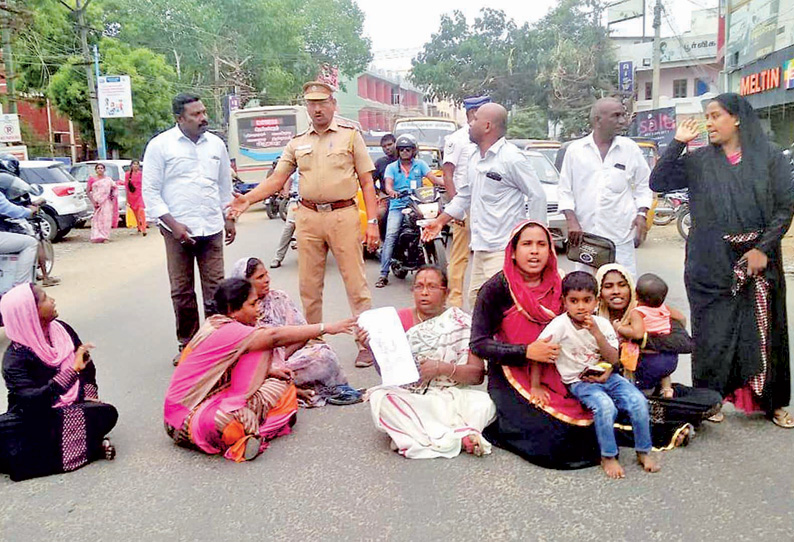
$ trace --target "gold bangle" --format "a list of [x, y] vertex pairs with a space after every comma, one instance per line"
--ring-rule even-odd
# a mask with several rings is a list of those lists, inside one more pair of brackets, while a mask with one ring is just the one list
[[457, 367], [457, 364], [452, 364], [453, 368], [453, 369], [448, 378], [450, 378], [451, 379], [454, 375], [456, 371]]
[[323, 336], [325, 333], [325, 328], [324, 323], [320, 323], [320, 329], [318, 337], [319, 336]]

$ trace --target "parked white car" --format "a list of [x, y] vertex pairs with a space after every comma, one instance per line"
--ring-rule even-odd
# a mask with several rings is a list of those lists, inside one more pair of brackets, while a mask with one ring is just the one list
[[43, 188], [42, 196], [46, 201], [45, 205], [41, 208], [45, 222], [43, 226], [44, 233], [50, 241], [57, 241], [66, 236], [73, 227], [82, 226], [92, 216], [93, 208], [85, 192], [84, 186], [72, 177], [63, 163], [55, 161], [20, 161], [20, 177], [29, 184], [37, 184]]
[[547, 201], [547, 211], [548, 225], [557, 246], [562, 247], [567, 239], [567, 222], [564, 214], [559, 211], [559, 200], [558, 193], [559, 173], [554, 165], [548, 158], [538, 151], [522, 151], [529, 161], [539, 178], [544, 189]]
[[107, 175], [116, 181], [118, 187], [119, 219], [123, 224], [126, 213], [126, 172], [131, 168], [131, 160], [94, 160], [90, 161], [75, 163], [71, 168], [71, 175], [85, 187], [89, 178], [95, 175], [95, 166], [100, 163], [105, 165]]

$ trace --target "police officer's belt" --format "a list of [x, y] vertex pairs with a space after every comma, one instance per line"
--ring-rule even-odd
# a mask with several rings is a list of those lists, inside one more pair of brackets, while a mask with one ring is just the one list
[[356, 198], [350, 198], [352, 199], [341, 200], [325, 203], [319, 203], [303, 199], [299, 201], [304, 206], [316, 212], [328, 212], [349, 207], [356, 205]]

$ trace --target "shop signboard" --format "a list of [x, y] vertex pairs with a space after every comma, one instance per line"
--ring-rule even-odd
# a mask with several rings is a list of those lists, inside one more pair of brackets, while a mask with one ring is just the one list
[[676, 111], [675, 107], [668, 107], [652, 110], [638, 112], [629, 129], [629, 134], [632, 136], [650, 139], [656, 142], [660, 153], [662, 153], [673, 139], [676, 129]]
[[763, 59], [748, 65], [736, 72], [732, 77], [732, 88], [740, 94], [747, 97], [754, 108], [767, 107], [794, 102], [794, 45], [773, 53]]
[[633, 61], [623, 61], [619, 63], [619, 87], [622, 92], [630, 94], [634, 92], [634, 78]]

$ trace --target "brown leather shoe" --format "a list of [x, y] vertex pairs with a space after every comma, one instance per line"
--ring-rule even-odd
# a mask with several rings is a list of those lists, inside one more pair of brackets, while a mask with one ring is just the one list
[[367, 348], [363, 349], [360, 349], [356, 358], [355, 363], [355, 367], [360, 368], [365, 368], [370, 367], [375, 363], [374, 357], [371, 351]]

